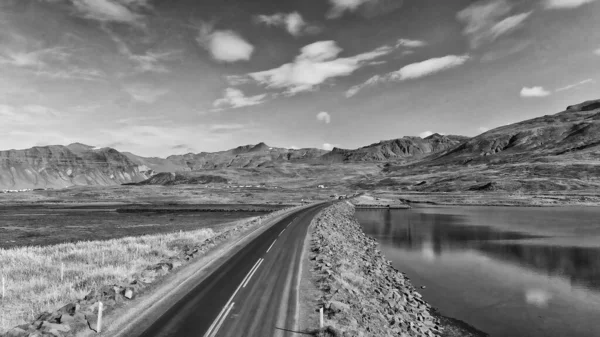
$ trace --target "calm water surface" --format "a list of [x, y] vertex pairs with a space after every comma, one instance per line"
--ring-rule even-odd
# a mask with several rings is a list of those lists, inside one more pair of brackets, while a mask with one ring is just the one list
[[395, 267], [409, 276], [416, 287], [427, 287], [419, 290], [430, 303], [445, 315], [463, 320], [495, 337], [518, 337], [522, 336], [547, 337], [600, 337], [600, 208], [567, 207], [563, 208], [461, 207], [427, 206], [405, 210], [358, 210], [356, 214], [366, 233], [380, 242], [381, 249]]

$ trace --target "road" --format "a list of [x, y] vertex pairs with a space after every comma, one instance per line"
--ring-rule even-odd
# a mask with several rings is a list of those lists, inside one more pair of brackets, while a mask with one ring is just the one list
[[315, 215], [329, 204], [320, 204], [291, 214], [282, 219], [252, 241], [205, 279], [143, 332], [139, 337], [207, 337], [224, 336], [239, 337], [302, 336], [293, 332], [297, 321], [298, 308], [297, 308], [299, 273], [304, 240], [310, 223]]

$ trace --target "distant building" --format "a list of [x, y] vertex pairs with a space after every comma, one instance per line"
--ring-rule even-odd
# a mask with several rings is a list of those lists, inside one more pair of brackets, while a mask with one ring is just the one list
[[318, 188], [324, 189], [326, 187], [323, 185], [318, 185]]

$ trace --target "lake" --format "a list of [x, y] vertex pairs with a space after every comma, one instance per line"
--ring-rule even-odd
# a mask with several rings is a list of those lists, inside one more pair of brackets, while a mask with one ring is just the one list
[[523, 336], [542, 337], [600, 337], [600, 208], [582, 207], [539, 208], [529, 207], [484, 207], [422, 206], [407, 210], [357, 210], [356, 216], [368, 235], [378, 240], [381, 250], [399, 271], [405, 272], [427, 301], [444, 315], [462, 320], [494, 337], [518, 337]]

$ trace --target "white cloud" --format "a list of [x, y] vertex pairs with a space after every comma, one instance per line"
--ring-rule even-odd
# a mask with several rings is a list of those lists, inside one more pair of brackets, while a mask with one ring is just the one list
[[73, 0], [72, 2], [79, 14], [86, 18], [104, 22], [113, 22], [126, 23], [140, 26], [142, 25], [141, 21], [143, 17], [139, 12], [144, 9], [149, 9], [150, 7], [147, 0]]
[[329, 113], [325, 112], [319, 112], [316, 116], [317, 120], [321, 121], [327, 124], [329, 124], [331, 121], [331, 117]]
[[368, 18], [388, 13], [398, 9], [403, 5], [403, 0], [332, 0], [328, 0], [332, 6], [327, 14], [327, 18], [332, 19], [338, 18], [342, 16], [347, 12], [358, 12], [363, 16]]
[[549, 96], [550, 92], [540, 86], [536, 86], [532, 87], [523, 87], [520, 93], [521, 97], [542, 97]]
[[224, 97], [214, 101], [213, 106], [216, 108], [239, 108], [249, 106], [257, 105], [263, 103], [267, 95], [265, 94], [258, 95], [252, 96], [245, 96], [241, 90], [234, 88], [227, 88], [224, 93]]
[[595, 50], [594, 53], [595, 54], [600, 56], [600, 48], [599, 48]]
[[546, 0], [545, 3], [545, 7], [548, 9], [566, 9], [579, 7], [585, 4], [593, 2], [595, 0]]
[[560, 88], [559, 88], [554, 91], [559, 92], [569, 90], [570, 90], [577, 87], [588, 84], [594, 83], [596, 82], [592, 79], [587, 79], [576, 83], [570, 84]]
[[245, 125], [241, 124], [234, 123], [232, 124], [214, 124], [209, 127], [210, 132], [220, 132], [233, 131], [243, 129], [245, 128]]
[[200, 30], [199, 35], [196, 40], [201, 46], [209, 51], [213, 59], [220, 62], [226, 62], [249, 61], [255, 48], [238, 34], [236, 32], [229, 30], [214, 30], [211, 24], [203, 24]]
[[315, 26], [308, 25], [303, 18], [299, 12], [293, 12], [288, 14], [284, 13], [278, 13], [271, 15], [259, 15], [255, 18], [257, 22], [265, 24], [271, 26], [284, 27], [290, 34], [294, 36], [298, 36], [306, 34], [314, 34], [319, 32], [319, 28]]
[[493, 25], [490, 29], [490, 32], [492, 40], [496, 39], [500, 36], [507, 34], [521, 27], [526, 19], [533, 13], [531, 11], [507, 17]]
[[453, 68], [460, 66], [467, 62], [471, 58], [467, 55], [449, 55], [442, 57], [429, 59], [427, 60], [415, 63], [409, 64], [396, 71], [383, 75], [375, 75], [363, 83], [353, 86], [345, 93], [346, 97], [352, 97], [362, 90], [368, 87], [372, 87], [382, 83], [391, 82], [402, 81], [424, 77]]
[[424, 131], [419, 134], [419, 137], [424, 138], [425, 138], [432, 135], [434, 133], [431, 131]]
[[457, 13], [457, 19], [466, 25], [462, 33], [468, 37], [471, 48], [475, 49], [487, 43], [493, 42], [501, 36], [510, 34], [523, 26], [524, 21], [531, 15], [531, 12], [522, 13], [514, 15], [510, 15], [514, 5], [510, 2], [506, 0], [488, 0], [475, 2], [464, 9]]
[[429, 59], [424, 61], [406, 65], [399, 70], [391, 74], [392, 79], [402, 80], [415, 79], [423, 77], [459, 66], [470, 60], [468, 55], [450, 55], [442, 57]]
[[286, 95], [293, 95], [300, 92], [313, 90], [319, 85], [331, 78], [340, 77], [349, 75], [361, 67], [367, 65], [371, 61], [388, 54], [394, 50], [394, 48], [387, 46], [380, 47], [374, 50], [350, 57], [340, 58], [337, 57], [342, 50], [334, 41], [319, 41], [301, 48], [300, 54], [296, 57], [294, 61], [273, 69], [248, 74], [249, 78], [271, 89], [284, 89]]
[[403, 39], [399, 39], [397, 42], [396, 46], [399, 47], [401, 46], [411, 48], [416, 48], [423, 47], [427, 45], [424, 41], [417, 40]]
[[138, 83], [136, 84], [131, 84], [124, 87], [124, 91], [130, 95], [132, 99], [136, 101], [149, 104], [153, 103], [162, 96], [168, 93], [170, 90], [159, 88], [155, 88], [145, 84]]
[[322, 149], [330, 151], [335, 147], [338, 145], [335, 144], [325, 143], [322, 145]]
[[490, 130], [489, 128], [485, 127], [481, 126], [483, 127], [479, 127], [478, 130], [480, 133], [484, 133]]
[[155, 51], [149, 50], [142, 54], [137, 54], [133, 53], [125, 41], [107, 27], [103, 25], [103, 29], [115, 43], [119, 52], [135, 64], [135, 70], [139, 72], [144, 72], [165, 73], [169, 72], [168, 68], [163, 63], [167, 61], [174, 61], [182, 51], [176, 50]]
[[19, 107], [5, 104], [0, 104], [0, 116], [3, 122], [2, 126], [17, 125], [21, 126], [24, 125], [39, 125], [50, 122], [57, 122], [56, 118], [63, 115], [56, 110], [46, 106], [32, 104]]
[[299, 149], [299, 147], [292, 145], [287, 147], [288, 149], [297, 150]]

